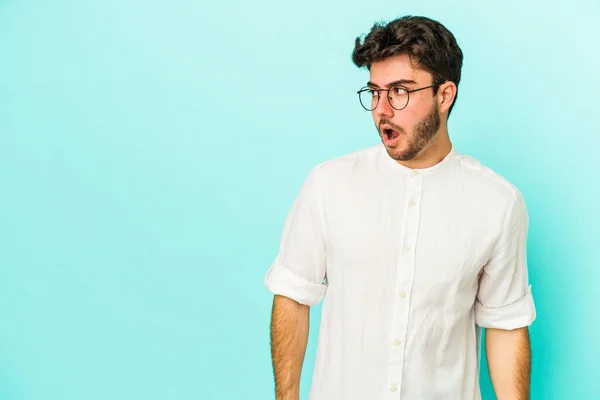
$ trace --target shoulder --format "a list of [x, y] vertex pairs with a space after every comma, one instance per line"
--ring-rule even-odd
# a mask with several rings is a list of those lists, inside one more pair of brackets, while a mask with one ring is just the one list
[[382, 149], [381, 145], [375, 145], [357, 150], [337, 157], [331, 158], [314, 166], [311, 172], [319, 181], [326, 182], [343, 180], [346, 177], [354, 176], [371, 171], [375, 171], [378, 167], [382, 154]]
[[490, 167], [485, 165], [479, 160], [472, 156], [463, 154], [457, 154], [456, 159], [456, 170], [460, 179], [461, 185], [473, 195], [482, 198], [482, 200], [499, 205], [507, 212], [511, 211], [517, 206], [525, 207], [523, 194], [517, 186], [499, 173]]

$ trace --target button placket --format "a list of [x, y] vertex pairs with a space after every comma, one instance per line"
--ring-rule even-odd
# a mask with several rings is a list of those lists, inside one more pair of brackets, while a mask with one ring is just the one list
[[397, 296], [395, 304], [395, 312], [390, 341], [389, 354], [388, 382], [399, 390], [402, 380], [402, 374], [404, 365], [405, 343], [406, 339], [410, 299], [410, 295], [414, 275], [415, 261], [414, 255], [417, 243], [418, 226], [420, 209], [419, 205], [421, 195], [422, 179], [417, 171], [413, 170], [406, 183], [408, 191], [407, 195], [408, 205], [405, 210], [401, 240], [400, 252], [398, 255], [396, 289]]
[[[404, 266], [406, 271], [405, 277], [398, 288], [399, 296], [408, 308], [410, 303], [410, 293], [412, 289], [413, 282], [416, 265], [416, 251], [418, 239], [418, 233], [420, 217], [420, 206], [422, 190], [422, 178], [416, 170], [414, 176], [409, 181], [409, 203], [407, 223], [407, 229], [405, 230], [404, 241], [406, 246], [410, 246], [411, 251], [402, 255], [405, 262]], [[408, 314], [404, 314], [402, 324], [405, 327], [403, 340], [406, 341], [406, 333], [408, 321]], [[414, 206], [410, 206], [411, 202], [414, 202]]]

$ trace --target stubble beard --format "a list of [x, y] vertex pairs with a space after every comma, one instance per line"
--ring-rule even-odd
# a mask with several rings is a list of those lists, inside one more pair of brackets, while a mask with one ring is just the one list
[[[397, 149], [386, 147], [386, 149], [391, 158], [398, 161], [406, 161], [413, 160], [431, 141], [436, 135], [440, 126], [440, 117], [438, 111], [438, 106], [435, 102], [431, 112], [422, 120], [415, 125], [413, 131], [413, 135], [407, 145], [404, 149]], [[406, 134], [403, 130], [400, 134]]]

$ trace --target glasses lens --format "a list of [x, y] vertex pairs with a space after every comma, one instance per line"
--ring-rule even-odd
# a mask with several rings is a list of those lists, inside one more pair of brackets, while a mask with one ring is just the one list
[[377, 95], [377, 91], [367, 88], [363, 88], [359, 93], [359, 98], [361, 104], [366, 110], [371, 111], [376, 108], [378, 99]]
[[388, 94], [391, 106], [397, 110], [401, 110], [407, 106], [408, 102], [408, 91], [405, 87], [401, 86], [395, 86], [390, 88]]
[[389, 89], [389, 93], [388, 94], [391, 106], [396, 109], [400, 110], [406, 107], [408, 100], [409, 95], [407, 89], [401, 86], [396, 86]]

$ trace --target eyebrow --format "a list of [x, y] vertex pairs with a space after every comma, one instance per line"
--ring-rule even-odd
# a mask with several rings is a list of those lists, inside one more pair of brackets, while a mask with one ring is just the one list
[[[396, 85], [412, 84], [416, 84], [417, 83], [413, 80], [405, 79], [401, 79], [389, 83], [386, 87], [390, 87]], [[367, 81], [367, 86], [370, 86], [379, 88], [380, 87], [376, 84], [370, 81], [368, 83]]]

